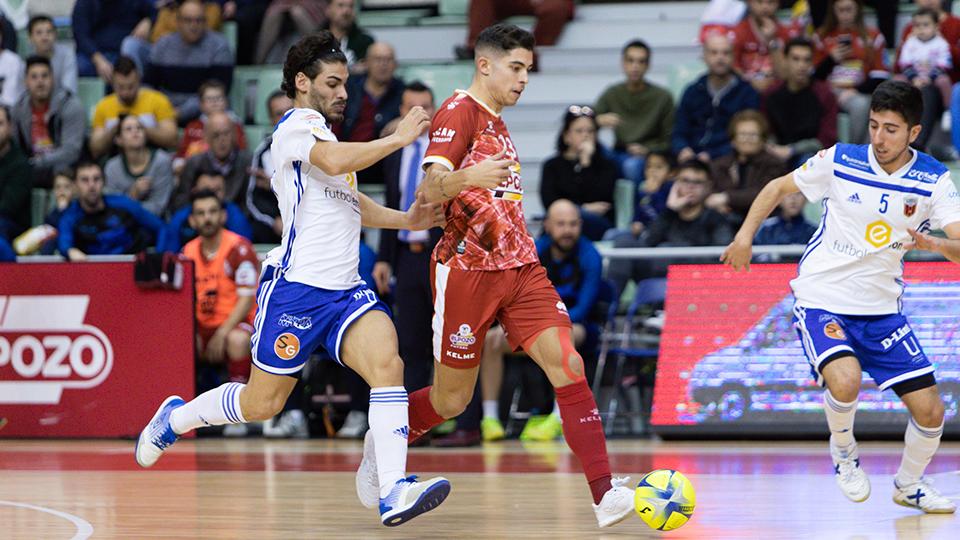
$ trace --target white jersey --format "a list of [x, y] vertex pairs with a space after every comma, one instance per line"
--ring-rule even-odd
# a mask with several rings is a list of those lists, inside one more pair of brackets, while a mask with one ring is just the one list
[[795, 182], [807, 199], [813, 202], [822, 201], [823, 213], [818, 229], [811, 238], [799, 264], [798, 275], [791, 283], [798, 305], [846, 315], [877, 315], [898, 313], [904, 286], [902, 279], [904, 244], [911, 241], [908, 230], [939, 229], [948, 224], [960, 221], [960, 198], [946, 167], [931, 156], [915, 151], [912, 159], [898, 171], [888, 175], [877, 163], [871, 145], [838, 144], [829, 149], [821, 151], [793, 172]]
[[360, 202], [357, 190], [355, 173], [331, 176], [311, 164], [309, 160], [310, 150], [317, 141], [333, 141], [337, 140], [321, 114], [314, 110], [299, 108], [288, 111], [277, 125], [272, 142], [272, 155], [276, 169], [270, 183], [278, 199], [283, 228], [282, 245], [270, 251], [265, 262], [282, 270], [286, 280], [329, 290], [351, 289], [362, 282], [358, 272], [361, 225]]

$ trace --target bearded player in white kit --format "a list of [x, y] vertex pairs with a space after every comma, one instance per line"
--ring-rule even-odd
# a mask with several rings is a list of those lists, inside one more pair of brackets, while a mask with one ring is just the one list
[[[440, 476], [423, 482], [405, 474], [408, 431], [408, 403], [396, 333], [387, 308], [358, 276], [360, 226], [421, 230], [443, 223], [439, 205], [427, 204], [422, 197], [405, 213], [385, 208], [357, 191], [356, 173], [414, 141], [429, 125], [429, 116], [418, 106], [402, 119], [393, 135], [368, 143], [339, 143], [327, 123], [341, 121], [346, 102], [347, 61], [335, 38], [327, 30], [302, 39], [289, 50], [284, 66], [282, 87], [296, 107], [285, 114], [275, 128], [272, 148], [278, 167], [271, 184], [279, 202], [284, 229], [281, 245], [268, 253], [257, 294], [258, 306], [251, 346], [254, 369], [247, 384], [229, 383], [204, 393], [186, 404], [178, 395], [167, 398], [139, 437], [135, 456], [142, 467], [151, 467], [180, 435], [197, 427], [267, 420], [281, 410], [311, 352], [322, 346], [336, 361], [356, 371], [370, 386], [369, 424], [373, 440], [379, 488], [360, 500], [368, 509], [378, 506], [383, 525], [396, 526], [438, 506], [449, 495], [450, 483]], [[357, 478], [358, 486], [370, 479]]]
[[[934, 251], [960, 264], [960, 197], [945, 166], [930, 156], [909, 148], [921, 131], [922, 98], [919, 90], [904, 82], [887, 81], [878, 86], [872, 97], [869, 124], [871, 145], [838, 144], [816, 155], [792, 173], [771, 181], [756, 198], [740, 231], [720, 259], [735, 269], [749, 267], [752, 241], [759, 225], [787, 194], [801, 191], [810, 201], [823, 203], [823, 216], [800, 261], [797, 278], [790, 282], [796, 299], [794, 322], [815, 379], [825, 387], [824, 406], [831, 434], [830, 447], [837, 482], [843, 494], [856, 503], [870, 497], [870, 482], [861, 464], [853, 428], [863, 370], [867, 372], [882, 390], [893, 389], [910, 412], [902, 461], [894, 479], [893, 502], [929, 513], [955, 513], [956, 505], [933, 488], [922, 474], [937, 450], [943, 430], [944, 408], [931, 365], [901, 310], [903, 257], [910, 248]], [[941, 228], [949, 239], [935, 238], [924, 231]]]

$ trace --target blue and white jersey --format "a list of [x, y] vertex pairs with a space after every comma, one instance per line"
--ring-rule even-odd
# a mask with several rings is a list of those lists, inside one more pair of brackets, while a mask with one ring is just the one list
[[848, 315], [877, 315], [898, 313], [904, 285], [902, 280], [904, 244], [911, 241], [908, 230], [939, 229], [948, 224], [960, 221], [960, 198], [945, 166], [929, 155], [914, 151], [912, 159], [899, 170], [889, 175], [877, 164], [871, 145], [838, 144], [829, 149], [821, 151], [793, 172], [795, 182], [807, 199], [813, 202], [821, 201], [823, 214], [818, 228], [799, 263], [798, 277], [790, 282], [799, 306]]
[[309, 163], [310, 152], [317, 141], [337, 141], [322, 114], [312, 109], [296, 108], [287, 112], [278, 124], [273, 135], [272, 150], [276, 169], [271, 181], [272, 188], [278, 199], [283, 228], [282, 244], [269, 252], [265, 263], [281, 269], [286, 280], [329, 290], [344, 290], [354, 288], [362, 282], [358, 272], [361, 225], [360, 201], [357, 190], [355, 173], [331, 176]]

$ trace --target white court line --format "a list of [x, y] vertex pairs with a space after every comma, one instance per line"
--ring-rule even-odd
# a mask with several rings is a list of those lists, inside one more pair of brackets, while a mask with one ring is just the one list
[[90, 523], [80, 517], [67, 513], [40, 506], [31, 505], [31, 504], [0, 500], [0, 506], [4, 505], [9, 506], [25, 508], [47, 513], [67, 520], [71, 522], [76, 526], [77, 530], [71, 540], [87, 540], [92, 534], [94, 529]]

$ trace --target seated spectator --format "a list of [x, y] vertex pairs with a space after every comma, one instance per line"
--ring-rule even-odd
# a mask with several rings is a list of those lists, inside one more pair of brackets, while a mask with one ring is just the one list
[[465, 45], [454, 47], [455, 56], [461, 60], [472, 59], [476, 40], [482, 30], [510, 17], [524, 15], [537, 17], [536, 23], [533, 29], [534, 40], [538, 46], [551, 46], [556, 44], [566, 23], [574, 18], [574, 0], [473, 0], [469, 3], [468, 24], [468, 37]]
[[[638, 239], [628, 236], [619, 236], [614, 243], [616, 247], [702, 246], [726, 245], [733, 239], [734, 231], [730, 222], [722, 215], [706, 207], [704, 203], [711, 190], [710, 172], [708, 166], [699, 160], [689, 160], [679, 165], [676, 177], [666, 203], [666, 208]], [[654, 277], [665, 277], [668, 265], [686, 262], [680, 259], [639, 260], [612, 260], [609, 266], [608, 278], [612, 279], [621, 291], [629, 279], [638, 280]], [[689, 262], [703, 263], [695, 259]]]
[[142, 39], [147, 39], [154, 10], [154, 0], [77, 0], [73, 8], [71, 25], [76, 45], [78, 75], [85, 77], [97, 76], [109, 84], [112, 78], [113, 65], [121, 54], [124, 37], [132, 36]]
[[803, 208], [807, 202], [802, 193], [798, 192], [787, 195], [779, 206], [779, 214], [765, 220], [758, 231], [754, 241], [754, 245], [788, 245], [807, 244], [817, 227], [806, 220], [803, 214]]
[[367, 73], [350, 78], [347, 84], [348, 98], [343, 121], [333, 128], [339, 140], [355, 142], [367, 142], [376, 139], [390, 121], [399, 117], [399, 109], [405, 84], [394, 75], [397, 67], [393, 46], [382, 42], [377, 42], [368, 47], [365, 59]]
[[139, 118], [133, 115], [126, 115], [121, 118], [116, 144], [121, 149], [119, 154], [107, 161], [104, 170], [106, 181], [105, 192], [123, 194], [138, 202], [148, 211], [158, 216], [162, 216], [166, 209], [174, 186], [174, 181], [171, 156], [162, 150], [148, 148], [144, 127]]
[[645, 75], [650, 67], [651, 53], [647, 44], [639, 40], [629, 42], [623, 49], [621, 63], [626, 81], [607, 88], [598, 100], [596, 106], [597, 122], [601, 127], [613, 129], [616, 137], [613, 154], [623, 177], [632, 179], [638, 186], [643, 178], [643, 164], [645, 156], [650, 152], [668, 151], [676, 114], [673, 99], [668, 91], [646, 80]]
[[209, 149], [188, 159], [180, 175], [179, 184], [170, 203], [174, 209], [187, 205], [189, 201], [189, 193], [198, 176], [204, 171], [215, 171], [224, 176], [226, 184], [224, 197], [226, 201], [242, 203], [245, 193], [248, 166], [251, 162], [250, 151], [239, 149], [236, 140], [236, 127], [232, 118], [224, 113], [213, 113], [208, 117], [205, 127], [205, 136]]
[[[246, 192], [245, 209], [253, 227], [253, 243], [280, 244], [283, 227], [277, 198], [271, 186], [271, 179], [274, 173], [276, 164], [274, 162], [271, 149], [272, 143], [272, 133], [268, 133], [254, 151]], [[267, 106], [272, 124], [277, 126], [285, 112], [293, 108], [293, 102], [283, 91], [277, 90], [268, 97]]]
[[[198, 232], [198, 237], [184, 245], [183, 254], [194, 263], [196, 288], [197, 351], [204, 362], [215, 365], [226, 363], [229, 381], [245, 383], [251, 374], [250, 347], [255, 311], [255, 296], [259, 273], [259, 260], [249, 240], [225, 229], [226, 214], [221, 201], [213, 191], [201, 190], [192, 194], [189, 220], [192, 227]], [[239, 424], [237, 428], [224, 432], [224, 436], [245, 436], [247, 432], [246, 424]]]
[[760, 112], [753, 110], [745, 110], [735, 114], [730, 123], [730, 135], [733, 149], [732, 153], [718, 158], [711, 163], [711, 174], [714, 191], [705, 201], [706, 207], [728, 217], [737, 225], [742, 221], [759, 192], [769, 181], [788, 173], [788, 168], [785, 162], [772, 154], [766, 148], [768, 130], [767, 121]]
[[297, 35], [304, 36], [312, 34], [326, 22], [324, 0], [271, 0], [261, 20], [256, 49], [255, 62], [259, 64], [267, 64], [268, 60], [278, 43], [286, 44], [288, 38], [280, 34], [288, 21], [292, 23]]
[[75, 182], [78, 198], [64, 211], [58, 226], [58, 249], [69, 261], [85, 261], [88, 255], [123, 254], [134, 254], [156, 243], [161, 246], [165, 240], [164, 224], [160, 219], [129, 198], [123, 195], [103, 195], [104, 181], [102, 168], [94, 162], [83, 162], [77, 165]]
[[203, 3], [199, 0], [185, 0], [179, 5], [177, 20], [178, 32], [161, 38], [152, 48], [144, 79], [146, 83], [165, 93], [177, 111], [178, 123], [183, 124], [199, 116], [200, 110], [197, 92], [203, 82], [211, 78], [221, 81], [228, 90], [232, 82], [234, 61], [232, 52], [227, 41], [221, 34], [207, 30]]
[[92, 155], [98, 158], [113, 152], [113, 145], [119, 129], [119, 119], [121, 115], [134, 115], [139, 117], [146, 130], [147, 141], [150, 145], [160, 148], [171, 148], [176, 145], [177, 135], [176, 113], [168, 98], [163, 94], [153, 89], [142, 87], [140, 75], [133, 60], [122, 55], [115, 63], [112, 78], [114, 93], [106, 96], [99, 101], [94, 109], [92, 131], [90, 138], [89, 148]]
[[782, 59], [781, 49], [790, 36], [789, 30], [776, 19], [776, 12], [780, 3], [776, 0], [747, 0], [747, 14], [733, 30], [734, 64], [737, 70], [758, 92], [763, 93], [780, 78]]
[[[884, 59], [885, 40], [877, 30], [867, 27], [864, 21], [862, 0], [830, 0], [830, 6], [824, 23], [813, 36], [817, 49], [815, 78], [828, 80], [837, 96], [840, 109], [850, 115], [850, 143], [865, 144], [869, 142], [868, 123], [870, 100], [873, 89], [890, 75]], [[919, 136], [924, 139], [924, 132]]]
[[352, 74], [361, 73], [367, 69], [363, 61], [366, 57], [368, 47], [374, 43], [373, 37], [356, 24], [355, 0], [328, 0], [325, 12], [327, 23], [324, 29], [328, 29], [341, 44], [341, 49], [348, 61], [348, 65]]
[[[66, 168], [55, 173], [54, 178], [52, 192], [52, 203], [51, 208], [43, 222], [54, 227], [58, 227], [60, 219], [65, 211], [76, 198], [77, 194], [76, 184], [74, 180], [75, 174], [72, 169]], [[52, 252], [44, 254], [52, 254]]]
[[[202, 171], [191, 187], [190, 194], [202, 191], [212, 191], [223, 203], [226, 218], [225, 225], [226, 229], [249, 240], [252, 235], [252, 229], [241, 208], [236, 204], [224, 198], [225, 188], [224, 176], [215, 171]], [[165, 241], [157, 246], [157, 251], [172, 252], [179, 252], [182, 246], [197, 236], [197, 232], [191, 225], [190, 219], [192, 207], [189, 203], [174, 211], [166, 227]]]
[[732, 69], [732, 46], [726, 37], [714, 34], [707, 37], [703, 46], [703, 57], [708, 72], [685, 89], [677, 109], [671, 147], [681, 163], [695, 157], [705, 162], [730, 152], [730, 141], [728, 135], [729, 120], [736, 112], [747, 109], [757, 109], [759, 105], [759, 96], [752, 86], [739, 77]]
[[9, 109], [5, 106], [0, 106], [0, 237], [11, 241], [30, 226], [31, 214], [31, 199], [32, 177], [30, 165], [26, 157], [12, 137], [12, 123]]
[[[951, 76], [955, 80], [959, 74], [958, 69], [960, 65], [960, 18], [944, 10], [946, 3], [941, 0], [914, 0], [917, 10], [926, 9], [934, 12], [939, 28], [939, 32], [949, 45], [952, 65]], [[900, 48], [913, 34], [914, 26], [912, 20], [902, 28], [900, 43]], [[896, 43], [888, 39], [886, 43]], [[900, 52], [898, 49], [898, 58]]]
[[[122, 44], [122, 50], [134, 60], [139, 71], [144, 72], [149, 59], [153, 44], [162, 38], [177, 31], [178, 13], [178, 0], [157, 0], [155, 6], [156, 12], [146, 38], [131, 35], [125, 38]], [[221, 5], [222, 1], [203, 0], [205, 20], [207, 29], [213, 31], [220, 31], [223, 17]]]
[[176, 155], [175, 168], [179, 171], [182, 167], [185, 160], [193, 156], [207, 151], [209, 147], [204, 134], [205, 125], [208, 117], [215, 113], [227, 113], [233, 121], [235, 126], [235, 135], [239, 148], [246, 149], [247, 143], [241, 120], [236, 115], [227, 109], [228, 99], [225, 86], [219, 81], [211, 80], [202, 84], [198, 92], [201, 113], [200, 117], [189, 122], [185, 127]]
[[654, 221], [666, 209], [666, 202], [673, 183], [672, 178], [676, 164], [669, 152], [650, 152], [645, 162], [645, 179], [636, 191], [635, 206], [631, 228], [631, 233], [635, 236], [639, 236], [648, 225]]
[[48, 188], [52, 185], [53, 171], [72, 166], [79, 158], [83, 147], [86, 128], [86, 115], [80, 102], [70, 91], [64, 88], [54, 89], [50, 59], [38, 56], [30, 56], [26, 63], [26, 90], [12, 110], [12, 117], [15, 125], [17, 142], [29, 157], [34, 174], [34, 186]]
[[797, 166], [817, 151], [836, 144], [838, 103], [827, 82], [812, 79], [812, 61], [814, 52], [812, 43], [804, 38], [795, 38], [787, 42], [784, 51], [784, 81], [774, 87], [764, 100], [763, 109], [769, 122], [771, 142], [766, 146], [770, 152], [791, 166]]
[[62, 43], [56, 42], [57, 32], [52, 19], [46, 15], [34, 15], [28, 23], [28, 37], [33, 54], [48, 58], [51, 62], [52, 70], [56, 76], [55, 87], [60, 88], [65, 88], [76, 94], [78, 87], [78, 79], [77, 56], [73, 49]]
[[605, 157], [597, 146], [597, 123], [593, 110], [589, 107], [573, 105], [564, 114], [563, 126], [557, 140], [557, 154], [543, 164], [540, 191], [543, 207], [548, 208], [558, 199], [568, 199], [582, 208], [584, 235], [593, 240], [601, 240], [605, 231], [613, 227], [614, 219], [613, 196], [618, 173], [616, 165]]
[[23, 77], [24, 63], [16, 53], [5, 49], [0, 49], [0, 105], [8, 107], [13, 106], [20, 97], [24, 88]]
[[950, 45], [940, 33], [937, 13], [929, 9], [921, 8], [914, 13], [911, 20], [913, 27], [912, 35], [902, 44], [896, 62], [896, 68], [900, 73], [897, 78], [907, 80], [921, 90], [924, 102], [923, 117], [921, 121], [922, 129], [931, 130], [939, 119], [938, 112], [949, 109], [952, 90], [952, 82], [949, 75], [953, 67]]
[[[536, 243], [539, 258], [564, 305], [573, 325], [570, 336], [560, 336], [572, 339], [574, 347], [581, 348], [587, 340], [588, 334], [596, 336], [600, 329], [589, 319], [598, 299], [602, 277], [602, 257], [590, 241], [581, 236], [580, 210], [570, 201], [560, 199], [550, 204], [544, 224], [545, 235], [540, 237]], [[481, 424], [484, 440], [502, 439], [503, 429], [500, 423], [497, 409], [504, 355], [513, 352], [506, 339], [502, 327], [497, 324], [487, 332], [482, 353], [481, 370], [484, 417]], [[559, 411], [555, 408], [549, 417], [538, 423], [530, 423], [521, 436], [525, 440], [553, 440], [561, 435]], [[499, 433], [499, 437], [492, 436]]]

